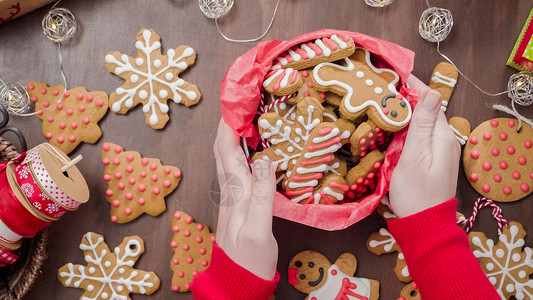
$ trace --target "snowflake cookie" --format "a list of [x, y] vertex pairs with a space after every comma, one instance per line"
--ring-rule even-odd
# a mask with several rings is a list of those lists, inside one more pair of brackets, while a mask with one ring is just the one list
[[83, 87], [77, 87], [69, 90], [64, 93], [64, 86], [49, 86], [45, 83], [41, 82], [28, 82], [28, 93], [31, 99], [35, 104], [35, 110], [37, 113], [37, 117], [43, 121], [42, 128], [42, 133], [49, 141], [54, 146], [58, 148], [67, 154], [74, 150], [81, 142], [92, 143], [96, 143], [103, 133], [97, 123], [104, 117], [108, 109], [108, 95], [104, 92], [89, 92]]
[[517, 299], [533, 299], [533, 279], [530, 279], [533, 272], [533, 250], [529, 247], [524, 247], [526, 232], [520, 223], [511, 221], [509, 226], [505, 226], [497, 244], [492, 240], [487, 238], [483, 232], [471, 232], [468, 234], [471, 248], [474, 254], [480, 263], [484, 272], [499, 294], [504, 299], [509, 299], [513, 296]]
[[174, 273], [172, 280], [172, 290], [178, 292], [186, 292], [190, 291], [193, 278], [197, 273], [206, 269], [210, 264], [213, 245], [216, 236], [211, 232], [207, 226], [199, 223], [194, 223], [192, 217], [186, 213], [177, 211], [174, 214], [172, 221], [172, 230], [174, 235], [170, 244], [175, 253], [172, 258], [170, 266]]
[[119, 52], [112, 52], [106, 55], [105, 60], [107, 70], [127, 81], [110, 96], [110, 107], [113, 112], [125, 114], [132, 108], [140, 103], [143, 103], [143, 111], [146, 117], [146, 123], [154, 129], [162, 129], [169, 119], [168, 114], [169, 108], [166, 100], [171, 99], [176, 103], [181, 103], [187, 106], [197, 104], [200, 99], [201, 95], [196, 85], [188, 83], [177, 76], [194, 63], [196, 56], [195, 50], [188, 46], [182, 45], [174, 49], [168, 49], [166, 56], [161, 53], [160, 36], [151, 29], [140, 29], [135, 45], [137, 49], [137, 58], [133, 58]]
[[102, 146], [102, 163], [106, 166], [103, 178], [107, 183], [108, 187], [106, 191], [106, 199], [111, 205], [111, 222], [126, 223], [135, 219], [144, 213], [154, 216], [161, 214], [166, 208], [165, 201], [165, 197], [169, 194], [177, 187], [181, 177], [181, 172], [177, 167], [171, 166], [163, 166], [159, 159], [142, 157], [138, 152], [130, 151], [124, 152], [122, 147], [111, 143], [106, 142]]
[[142, 239], [137, 236], [133, 236], [124, 238], [123, 242], [111, 252], [108, 246], [104, 241], [104, 237], [98, 234], [91, 232], [87, 232], [83, 237], [79, 248], [84, 251], [84, 257], [87, 263], [86, 266], [69, 263], [65, 265], [58, 270], [58, 279], [64, 286], [79, 288], [86, 290], [79, 299], [88, 300], [104, 299], [115, 300], [127, 300], [131, 299], [129, 293], [135, 293], [149, 295], [157, 291], [160, 285], [160, 280], [154, 272], [148, 272], [134, 269], [133, 266], [140, 256], [144, 251], [144, 243]]
[[389, 232], [386, 228], [382, 228], [377, 232], [371, 234], [367, 241], [367, 246], [368, 250], [377, 255], [380, 256], [383, 254], [389, 253], [398, 252], [396, 263], [394, 270], [399, 280], [403, 282], [407, 282], [411, 281], [411, 279], [407, 265], [403, 254], [399, 246], [394, 238]]

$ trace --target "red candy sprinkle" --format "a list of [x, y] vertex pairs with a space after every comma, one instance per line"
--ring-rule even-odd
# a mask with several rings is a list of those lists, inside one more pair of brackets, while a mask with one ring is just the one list
[[166, 174], [170, 174], [171, 170], [169, 167], [165, 167], [164, 169], [164, 173]]
[[42, 88], [40, 92], [42, 93], [40, 94], [44, 94], [43, 95], [47, 93], [47, 90], [44, 88]]
[[115, 178], [120, 179], [122, 178], [122, 174], [120, 172], [116, 172], [115, 174]]
[[475, 150], [472, 150], [470, 155], [472, 159], [478, 159], [480, 155], [479, 151]]
[[77, 97], [75, 97], [79, 100], [82, 100], [84, 97], [85, 96], [81, 93], [77, 94]]
[[183, 249], [184, 251], [188, 251], [189, 249], [189, 245], [185, 244], [184, 246], [183, 244]]
[[197, 229], [198, 231], [202, 231], [204, 227], [203, 226], [202, 224], [197, 224]]
[[35, 86], [31, 84], [29, 85], [28, 86], [29, 91], [30, 90], [34, 90], [35, 88]]
[[158, 178], [157, 174], [152, 174], [151, 177], [150, 177], [152, 181], [156, 182], [158, 179]]
[[529, 185], [527, 183], [523, 183], [520, 185], [521, 191], [525, 192], [529, 191]]
[[76, 138], [76, 137], [72, 135], [71, 134], [68, 138], [70, 142], [75, 142]]
[[126, 168], [126, 172], [131, 173], [132, 173], [134, 169], [133, 168], [131, 165], [128, 165]]
[[113, 205], [115, 207], [119, 207], [120, 206], [120, 202], [117, 200], [113, 200], [112, 206]]
[[176, 179], [177, 178], [181, 177], [181, 172], [179, 171], [175, 171], [173, 175]]
[[181, 213], [179, 212], [175, 212], [174, 217], [176, 220], [180, 220], [181, 218]]
[[120, 159], [116, 158], [113, 159], [113, 164], [118, 166], [120, 163]]
[[498, 148], [494, 148], [491, 150], [491, 154], [494, 156], [498, 156], [499, 154], [500, 153]]
[[134, 160], [134, 156], [132, 154], [128, 154], [127, 156], [127, 160], [131, 162], [132, 161]]
[[51, 139], [53, 136], [54, 135], [50, 132], [49, 132], [45, 134], [45, 136], [47, 139]]
[[112, 216], [111, 218], [111, 222], [115, 223], [116, 221], [117, 223], [118, 218], [116, 216]]
[[495, 174], [493, 177], [494, 181], [497, 182], [501, 182], [502, 180], [502, 176], [499, 174]]
[[172, 261], [174, 265], [178, 265], [179, 264], [179, 260], [176, 258], [172, 260]]
[[86, 125], [89, 124], [90, 121], [88, 117], [84, 117], [82, 120], [82, 123]]
[[520, 172], [516, 171], [515, 170], [512, 174], [513, 179], [517, 180], [521, 178], [521, 176]]
[[60, 129], [65, 129], [66, 128], [66, 124], [64, 122], [60, 122], [58, 126], [59, 126]]
[[143, 198], [139, 198], [137, 201], [139, 205], [144, 205], [145, 204], [145, 200]]
[[504, 141], [507, 140], [507, 134], [505, 132], [501, 132], [499, 135], [500, 140]]
[[157, 165], [154, 163], [150, 165], [150, 169], [152, 170], [156, 170], [157, 169]]
[[521, 165], [525, 165], [527, 162], [527, 161], [526, 157], [522, 156], [521, 155], [518, 159], [518, 163]]
[[189, 290], [190, 290], [190, 283], [185, 283], [184, 285], [184, 289]]
[[110, 161], [108, 158], [104, 158], [102, 161], [103, 164], [105, 165], [109, 165]]
[[474, 145], [475, 145], [479, 142], [478, 141], [477, 137], [473, 136], [471, 137], [470, 138], [470, 143]]
[[173, 227], [173, 232], [179, 232], [180, 229], [179, 226], [177, 226], [177, 225]]
[[134, 179], [133, 177], [128, 180], [128, 181], [130, 185], [134, 185], [136, 182], [135, 177]]
[[488, 184], [484, 184], [482, 187], [482, 191], [487, 193], [488, 192], [490, 191], [490, 185]]
[[119, 182], [118, 184], [117, 182], [117, 188], [121, 190], [123, 190], [125, 188], [125, 184], [123, 182]]
[[171, 182], [169, 180], [165, 180], [163, 183], [163, 185], [165, 188], [169, 188], [171, 186]]
[[494, 119], [490, 121], [492, 127], [497, 127], [499, 124], [498, 120]]
[[199, 252], [201, 255], [205, 255], [206, 253], [206, 249], [205, 248], [201, 248], [200, 247]]
[[43, 104], [44, 107], [49, 107], [50, 103], [49, 101], [44, 101]]
[[93, 100], [93, 96], [89, 94], [86, 96], [86, 101], [88, 102], [92, 102]]
[[67, 98], [70, 97], [70, 93], [67, 89], [67, 91], [65, 91], [63, 95], [65, 95], [63, 96]]
[[512, 128], [512, 126], [513, 128], [515, 124], [514, 120], [510, 119], [509, 121], [508, 119], [508, 126]]
[[125, 196], [126, 199], [128, 200], [132, 200], [133, 198], [133, 194], [128, 192]]
[[143, 184], [139, 184], [138, 187], [138, 189], [140, 192], [144, 192], [146, 190], [146, 186]]
[[146, 172], [142, 171], [140, 173], [140, 177], [145, 178], [146, 176]]
[[173, 285], [172, 288], [172, 290], [176, 292], [179, 291], [179, 285]]
[[152, 193], [156, 195], [157, 195], [161, 192], [160, 191], [158, 187], [154, 187], [152, 190]]
[[192, 223], [192, 219], [189, 215], [189, 217], [187, 217], [185, 221], [187, 224], [191, 224]]
[[510, 154], [514, 154], [515, 152], [515, 148], [512, 146], [508, 146], [507, 149], [507, 153]]
[[111, 189], [107, 189], [105, 193], [106, 193], [107, 196], [112, 196], [113, 195], [113, 191]]
[[503, 188], [503, 193], [507, 195], [509, 195], [513, 192], [512, 191], [511, 187], [507, 186], [506, 186], [504, 187]]
[[471, 173], [469, 177], [470, 181], [475, 182], [479, 179], [479, 176], [475, 173]]
[[483, 169], [487, 171], [491, 170], [492, 166], [490, 162], [486, 161], [488, 162], [484, 162], [482, 166]]
[[199, 237], [195, 237], [197, 238], [195, 239], [197, 243], [201, 243], [203, 241], [202, 237], [198, 236]]
[[184, 273], [181, 271], [180, 270], [177, 274], [178, 277], [183, 278], [184, 277]]
[[202, 260], [201, 263], [202, 266], [205, 267], [209, 264], [208, 263], [206, 260]]
[[124, 212], [126, 215], [130, 215], [132, 212], [130, 208], [126, 208], [124, 211]]
[[192, 264], [194, 260], [192, 257], [187, 257], [186, 261], [188, 262], [186, 263]]
[[76, 129], [78, 126], [78, 124], [76, 122], [72, 122], [70, 126], [72, 129]]
[[62, 143], [64, 142], [64, 137], [60, 136], [57, 137], [57, 142], [61, 144]]
[[499, 164], [500, 169], [504, 170], [507, 169], [508, 165], [506, 161], [501, 161]]
[[104, 106], [103, 105], [103, 100], [99, 99], [97, 99], [96, 104], [98, 107]]
[[120, 146], [116, 146], [114, 150], [114, 152], [118, 154], [122, 152], [122, 147]]
[[491, 138], [491, 134], [487, 132], [483, 134], [483, 138], [486, 140], [490, 140]]
[[73, 110], [69, 108], [69, 109], [66, 110], [66, 114], [70, 116], [71, 115], [73, 115]]
[[104, 180], [106, 181], [110, 181], [111, 180], [111, 176], [109, 174], [105, 174], [103, 177]]
[[524, 143], [524, 147], [528, 149], [532, 148], [532, 141], [530, 140], [526, 140]]
[[173, 241], [171, 243], [171, 247], [173, 248], [177, 248], [178, 246], [177, 242]]

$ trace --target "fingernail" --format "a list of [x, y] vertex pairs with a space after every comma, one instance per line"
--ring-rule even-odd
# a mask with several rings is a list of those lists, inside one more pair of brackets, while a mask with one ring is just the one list
[[430, 90], [426, 95], [426, 96], [423, 100], [422, 106], [426, 109], [431, 111], [435, 110], [440, 106], [442, 101], [441, 98], [441, 94], [438, 92], [434, 90]]

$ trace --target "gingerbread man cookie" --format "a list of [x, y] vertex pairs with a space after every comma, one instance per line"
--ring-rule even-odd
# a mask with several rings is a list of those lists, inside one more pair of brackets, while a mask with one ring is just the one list
[[282, 68], [290, 68], [298, 70], [303, 70], [323, 62], [332, 62], [349, 56], [355, 51], [355, 45], [353, 40], [348, 34], [342, 33], [340, 34], [331, 36], [304, 43], [303, 43], [288, 50], [275, 59], [271, 69], [274, 70]]
[[144, 251], [144, 243], [142, 239], [137, 236], [126, 237], [120, 245], [116, 247], [111, 251], [105, 242], [103, 236], [92, 232], [88, 232], [83, 237], [79, 248], [84, 251], [84, 257], [87, 263], [86, 266], [69, 263], [65, 265], [58, 270], [58, 280], [66, 287], [72, 287], [84, 289], [85, 291], [80, 298], [81, 300], [90, 299], [118, 299], [131, 300], [129, 293], [134, 293], [150, 295], [158, 290], [160, 283], [159, 279], [154, 272], [150, 272], [134, 269], [134, 265]]
[[202, 224], [194, 223], [191, 216], [183, 212], [174, 212], [172, 223], [172, 231], [175, 233], [170, 244], [175, 253], [172, 258], [170, 266], [174, 273], [172, 280], [172, 290], [182, 292], [190, 291], [192, 281], [194, 276], [207, 268], [211, 260], [211, 255], [213, 244], [215, 240], [215, 235], [211, 233], [208, 227]]
[[411, 281], [411, 279], [407, 265], [403, 254], [399, 246], [391, 235], [386, 228], [382, 228], [377, 232], [371, 234], [367, 241], [367, 249], [373, 253], [379, 256], [383, 254], [397, 252], [398, 254], [394, 271], [399, 280], [403, 282], [407, 282]]
[[395, 132], [407, 126], [411, 118], [412, 110], [408, 101], [396, 91], [396, 85], [399, 81], [399, 77], [393, 70], [375, 68], [370, 60], [370, 52], [362, 48], [358, 48], [352, 56], [344, 59], [344, 66], [332, 63], [322, 63], [313, 68], [313, 81], [317, 84], [316, 89], [330, 91], [343, 96], [343, 100], [339, 108], [341, 115], [348, 119], [353, 120], [366, 114], [377, 126], [387, 131]]
[[518, 120], [505, 118], [498, 118], [484, 122], [473, 130], [464, 149], [463, 158], [464, 169], [469, 182], [476, 191], [487, 198], [497, 201], [506, 202], [516, 201], [530, 194], [533, 190], [533, 149], [532, 145], [533, 135], [533, 128], [523, 122], [521, 130], [517, 132]]
[[84, 142], [93, 144], [101, 137], [102, 133], [98, 123], [107, 113], [108, 105], [108, 95], [104, 92], [89, 92], [83, 87], [77, 87], [64, 92], [65, 88], [62, 86], [53, 86], [49, 87], [46, 83], [40, 82], [28, 82], [28, 93], [31, 99], [35, 104], [35, 110], [37, 113], [37, 117], [43, 121], [42, 128], [42, 133], [49, 141], [53, 145], [67, 154], [74, 150], [80, 143]]
[[323, 255], [315, 251], [310, 250], [306, 250], [293, 257], [289, 264], [288, 275], [290, 284], [303, 293], [309, 294], [307, 299], [314, 300], [348, 299], [371, 300], [377, 300], [379, 297], [379, 282], [375, 280], [353, 277], [357, 267], [357, 261], [354, 255], [350, 253], [344, 253], [333, 264]]
[[396, 300], [421, 300], [421, 297], [418, 289], [416, 284], [413, 280], [412, 282], [405, 285], [403, 289], [401, 290], [400, 297]]
[[502, 299], [533, 299], [533, 281], [531, 278], [533, 274], [533, 250], [529, 247], [524, 247], [525, 243], [524, 239], [526, 232], [520, 223], [516, 222], [510, 222], [509, 226], [504, 226], [502, 233], [500, 234], [498, 244], [486, 237], [484, 233], [480, 232], [471, 232], [468, 234], [472, 250], [482, 267], [489, 280], [493, 285]]
[[177, 187], [181, 177], [181, 172], [177, 167], [169, 166], [162, 166], [160, 159], [142, 157], [138, 152], [130, 151], [124, 152], [122, 147], [111, 143], [105, 142], [102, 147], [102, 161], [105, 166], [104, 179], [107, 183], [108, 187], [106, 191], [106, 199], [111, 205], [111, 222], [126, 223], [138, 218], [142, 213], [146, 213], [152, 216], [156, 216], [162, 213], [166, 208], [165, 201], [165, 197], [169, 194]]
[[351, 151], [355, 158], [364, 157], [370, 152], [376, 150], [382, 151], [385, 145], [386, 145], [390, 142], [392, 133], [385, 131], [378, 127], [370, 120], [364, 122], [359, 125], [350, 139]]
[[440, 62], [435, 68], [432, 74], [430, 82], [429, 87], [438, 91], [442, 96], [442, 102], [441, 109], [446, 112], [448, 104], [450, 99], [457, 81], [459, 75], [457, 69], [451, 64], [447, 62]]
[[196, 85], [189, 83], [178, 77], [189, 66], [194, 63], [196, 56], [195, 50], [191, 47], [182, 45], [174, 49], [168, 49], [166, 56], [161, 53], [160, 36], [151, 29], [141, 29], [137, 37], [136, 47], [138, 56], [134, 58], [118, 52], [112, 52], [106, 55], [105, 60], [107, 70], [127, 81], [110, 95], [110, 108], [113, 112], [125, 114], [136, 105], [142, 104], [146, 119], [146, 123], [154, 129], [162, 129], [169, 119], [168, 114], [169, 108], [167, 104], [168, 99], [172, 99], [176, 103], [181, 103], [187, 106], [197, 104], [200, 99], [201, 95]]

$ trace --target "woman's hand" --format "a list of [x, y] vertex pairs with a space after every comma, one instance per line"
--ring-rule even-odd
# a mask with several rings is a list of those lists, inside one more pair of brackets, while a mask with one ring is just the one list
[[441, 94], [431, 89], [411, 74], [407, 81], [411, 88], [416, 89], [419, 93], [419, 101], [414, 111], [407, 136], [404, 148], [398, 163], [392, 175], [390, 187], [390, 204], [393, 211], [399, 218], [407, 216], [437, 205], [450, 199], [455, 196], [458, 176], [459, 161], [461, 150], [454, 133], [449, 126], [441, 108]]
[[219, 215], [216, 238], [218, 244], [233, 261], [254, 274], [266, 280], [271, 280], [275, 277], [278, 254], [278, 246], [272, 232], [272, 210], [276, 186], [275, 171], [271, 163], [263, 160], [256, 160], [250, 173], [247, 160], [240, 145], [240, 139], [222, 119], [219, 124], [218, 132], [214, 147], [217, 171], [221, 191]]

